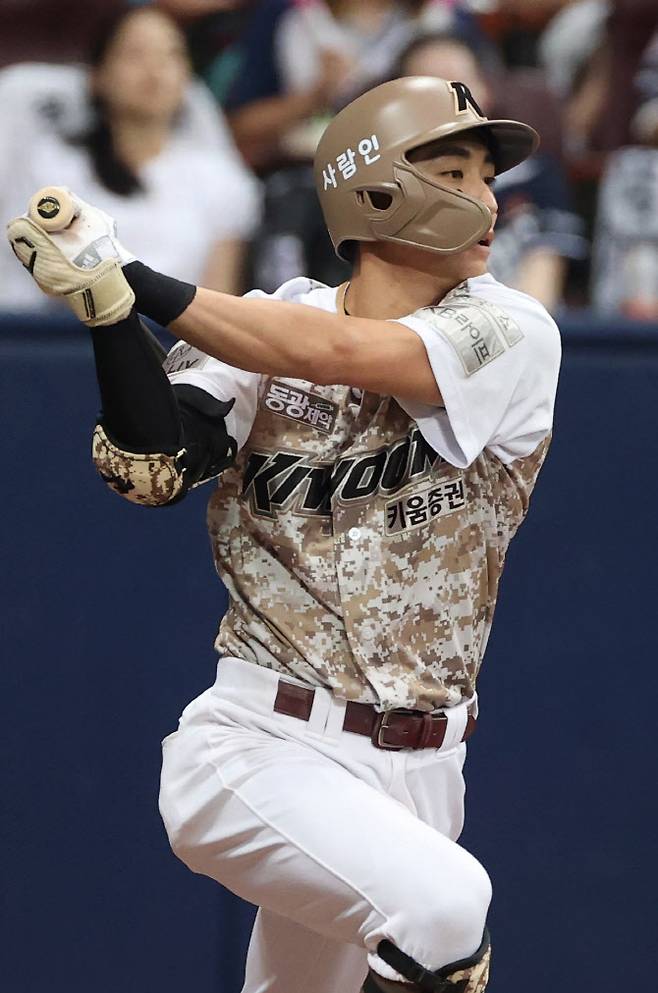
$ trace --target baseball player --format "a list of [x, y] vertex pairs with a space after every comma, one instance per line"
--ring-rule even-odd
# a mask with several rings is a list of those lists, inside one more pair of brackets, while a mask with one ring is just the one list
[[[483, 993], [488, 977], [490, 880], [482, 866], [456, 843], [463, 821], [465, 743], [477, 721], [476, 680], [487, 642], [507, 547], [524, 515], [549, 444], [560, 351], [557, 327], [538, 302], [495, 281], [485, 270], [496, 219], [494, 176], [527, 158], [538, 144], [535, 132], [520, 122], [488, 121], [463, 83], [412, 76], [385, 83], [355, 100], [331, 122], [319, 145], [316, 166], [318, 192], [336, 252], [354, 265], [351, 282], [337, 288], [297, 277], [270, 296], [256, 290], [240, 300], [183, 283], [149, 269], [121, 247], [109, 217], [60, 189], [36, 195], [26, 216], [9, 223], [9, 237], [19, 258], [45, 292], [61, 296], [91, 329], [103, 409], [93, 435], [93, 460], [106, 483], [125, 498], [146, 506], [170, 505], [199, 483], [218, 478], [209, 502], [208, 523], [217, 569], [231, 596], [216, 643], [220, 658], [215, 684], [185, 709], [177, 731], [164, 740], [160, 807], [172, 848], [193, 871], [206, 874], [260, 907], [247, 959], [244, 993], [388, 993], [396, 990]], [[182, 339], [163, 360], [140, 323], [138, 312], [168, 326]]]

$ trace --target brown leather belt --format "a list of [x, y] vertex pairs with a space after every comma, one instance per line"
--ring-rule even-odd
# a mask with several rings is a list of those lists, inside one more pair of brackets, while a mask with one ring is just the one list
[[[343, 730], [369, 737], [375, 747], [387, 750], [438, 748], [443, 744], [448, 724], [446, 714], [431, 714], [419, 711], [400, 709], [378, 712], [373, 705], [347, 701]], [[307, 721], [310, 717], [315, 693], [314, 688], [299, 686], [280, 679], [273, 711]], [[461, 741], [467, 740], [475, 730], [476, 718], [468, 713], [466, 726]]]

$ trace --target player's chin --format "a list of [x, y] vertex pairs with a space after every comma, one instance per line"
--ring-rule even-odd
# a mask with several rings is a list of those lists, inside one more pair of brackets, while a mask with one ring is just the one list
[[488, 270], [488, 264], [490, 252], [490, 247], [477, 244], [467, 249], [462, 253], [460, 253], [460, 266], [464, 273], [464, 278], [469, 278], [485, 274]]

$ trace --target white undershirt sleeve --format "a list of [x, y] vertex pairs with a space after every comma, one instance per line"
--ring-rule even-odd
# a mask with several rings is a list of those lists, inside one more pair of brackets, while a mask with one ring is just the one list
[[[163, 366], [172, 385], [186, 384], [198, 387], [220, 401], [234, 400], [233, 406], [226, 418], [226, 427], [229, 435], [235, 439], [239, 450], [243, 447], [249, 437], [256, 417], [259, 399], [259, 391], [263, 378], [261, 374], [238, 369], [207, 354], [186, 342], [180, 341], [170, 351]], [[259, 290], [253, 290], [245, 294], [245, 298], [260, 299], [304, 300], [311, 291], [324, 287], [304, 277], [299, 277], [285, 283], [272, 295]], [[325, 302], [335, 301], [335, 290], [327, 291], [329, 299]]]
[[234, 400], [234, 404], [226, 417], [226, 428], [229, 435], [235, 439], [239, 450], [243, 447], [251, 431], [256, 415], [260, 374], [240, 370], [207, 355], [198, 349], [184, 342], [178, 342], [170, 351], [163, 366], [172, 385], [185, 384], [200, 388], [216, 399], [224, 402]]

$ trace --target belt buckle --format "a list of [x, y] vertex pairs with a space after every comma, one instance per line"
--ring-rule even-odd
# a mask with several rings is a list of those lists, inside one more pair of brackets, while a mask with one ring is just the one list
[[401, 750], [406, 746], [400, 745], [394, 745], [388, 744], [384, 741], [383, 736], [389, 724], [389, 719], [392, 714], [396, 713], [395, 709], [387, 711], [384, 711], [378, 714], [376, 720], [371, 736], [371, 740], [374, 746], [383, 750], [390, 750], [397, 751]]

